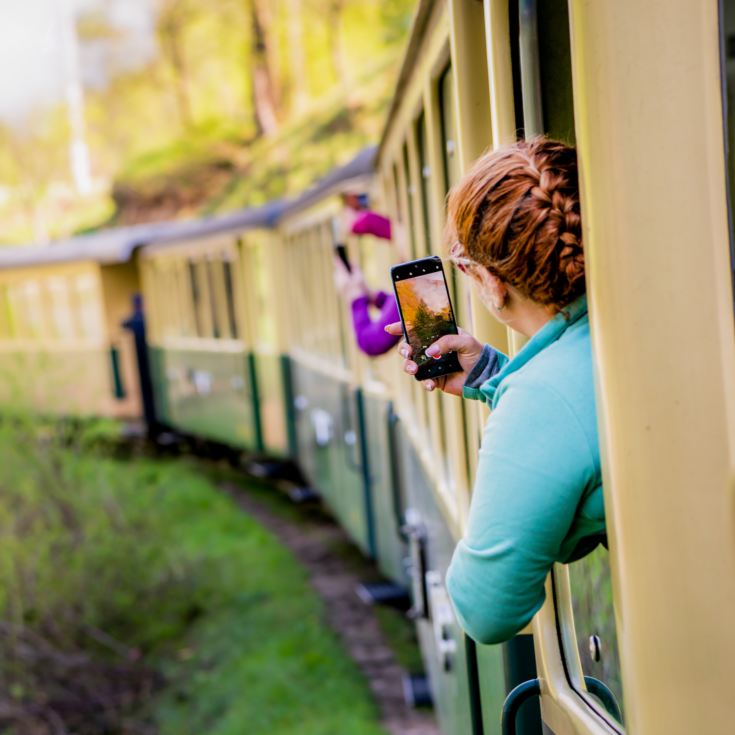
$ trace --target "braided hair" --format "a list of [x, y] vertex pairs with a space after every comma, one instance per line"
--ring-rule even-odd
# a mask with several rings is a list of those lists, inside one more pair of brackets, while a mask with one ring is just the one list
[[520, 141], [482, 156], [448, 195], [447, 241], [462, 243], [467, 256], [535, 302], [561, 309], [585, 292], [585, 267], [581, 225], [576, 150], [564, 144], [542, 137]]

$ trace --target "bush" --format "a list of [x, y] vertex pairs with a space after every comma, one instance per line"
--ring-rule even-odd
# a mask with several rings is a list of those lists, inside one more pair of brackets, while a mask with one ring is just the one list
[[146, 731], [144, 724], [126, 719], [160, 684], [160, 677], [144, 663], [145, 654], [178, 634], [196, 615], [205, 577], [198, 559], [181, 560], [168, 553], [165, 529], [155, 515], [156, 495], [166, 491], [167, 475], [146, 462], [131, 472], [121, 472], [117, 463], [81, 454], [70, 439], [69, 432], [18, 418], [0, 425], [0, 534], [3, 550], [0, 560], [0, 732], [9, 727], [16, 733], [118, 733]]

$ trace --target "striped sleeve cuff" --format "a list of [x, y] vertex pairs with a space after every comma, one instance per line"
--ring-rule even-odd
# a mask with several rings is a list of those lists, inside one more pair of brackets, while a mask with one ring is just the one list
[[499, 362], [497, 352], [488, 345], [484, 345], [481, 356], [468, 375], [463, 388], [463, 397], [474, 400], [485, 400], [479, 388], [499, 370]]

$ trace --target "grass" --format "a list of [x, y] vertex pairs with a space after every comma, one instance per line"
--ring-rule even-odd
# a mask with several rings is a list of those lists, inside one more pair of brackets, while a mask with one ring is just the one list
[[[93, 684], [100, 692], [99, 666], [106, 662], [117, 677], [124, 664], [164, 674], [155, 696], [133, 696], [117, 710], [114, 724], [100, 725], [102, 714], [86, 709], [67, 725], [74, 733], [123, 733], [131, 719], [152, 724], [160, 735], [261, 735], [383, 734], [366, 682], [325, 622], [324, 605], [309, 586], [305, 571], [285, 548], [233, 504], [195, 464], [183, 460], [111, 459], [56, 440], [56, 433], [17, 421], [0, 427], [0, 460], [4, 468], [0, 494], [0, 533], [5, 542], [0, 574], [0, 620], [50, 644], [62, 665], [69, 651], [85, 656], [94, 666]], [[13, 652], [13, 641], [0, 635], [0, 691], [8, 692], [14, 707], [51, 707], [85, 678], [85, 669], [73, 675], [48, 665], [39, 671]], [[115, 440], [110, 426], [84, 433], [84, 447]], [[0, 721], [0, 732], [23, 732], [22, 724]]]
[[207, 611], [185, 639], [176, 658], [165, 667], [173, 686], [161, 698], [155, 711], [162, 733], [224, 735], [247, 733], [326, 735], [346, 732], [369, 735], [382, 733], [364, 680], [325, 625], [323, 605], [310, 588], [305, 573], [288, 552], [255, 523], [236, 510], [230, 500], [215, 492], [209, 483], [188, 470], [169, 466], [167, 472], [185, 472], [185, 490], [169, 500], [168, 516], [180, 529], [180, 550], [184, 556], [207, 556], [218, 568], [218, 591], [208, 598]]

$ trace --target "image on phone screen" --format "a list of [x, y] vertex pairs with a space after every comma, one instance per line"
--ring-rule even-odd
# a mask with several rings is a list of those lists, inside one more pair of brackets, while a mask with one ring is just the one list
[[411, 278], [395, 281], [395, 287], [405, 327], [408, 342], [412, 349], [412, 358], [420, 367], [434, 361], [426, 355], [425, 350], [438, 339], [444, 335], [457, 333], [443, 272], [439, 270]]

